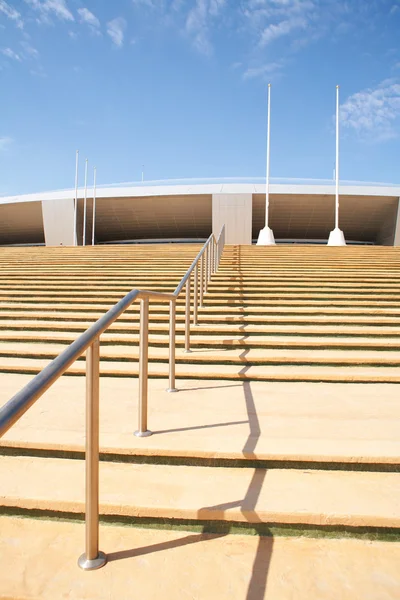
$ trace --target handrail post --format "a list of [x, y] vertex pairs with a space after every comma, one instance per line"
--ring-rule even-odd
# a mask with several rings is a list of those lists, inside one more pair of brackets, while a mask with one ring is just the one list
[[212, 242], [210, 242], [209, 247], [209, 282], [211, 281], [212, 273]]
[[178, 391], [175, 386], [175, 362], [176, 330], [176, 299], [170, 300], [170, 315], [169, 332], [170, 336], [169, 345], [169, 388], [166, 390], [171, 393]]
[[190, 333], [191, 311], [190, 303], [191, 297], [191, 277], [188, 278], [186, 282], [185, 311], [185, 352], [191, 352], [190, 347]]
[[85, 499], [85, 553], [80, 556], [78, 564], [83, 570], [93, 570], [98, 569], [105, 565], [107, 561], [106, 555], [98, 549], [99, 535], [99, 372], [100, 348], [99, 337], [96, 337], [88, 348], [86, 355], [86, 425], [85, 476], [86, 482]]
[[215, 252], [214, 237], [211, 242], [211, 274], [212, 276], [215, 272]]
[[207, 293], [208, 273], [208, 246], [207, 246], [204, 253], [205, 258], [204, 261], [204, 293]]
[[196, 265], [194, 269], [194, 293], [193, 318], [193, 324], [197, 326], [198, 305], [198, 263], [196, 263]]
[[199, 299], [200, 301], [199, 304], [201, 308], [203, 305], [204, 285], [204, 273], [203, 275], [204, 267], [204, 253], [203, 253], [200, 259], [200, 278], [199, 276], [200, 282], [200, 297]]
[[147, 427], [148, 413], [148, 353], [149, 311], [149, 298], [144, 298], [140, 300], [140, 330], [139, 353], [139, 402], [138, 409], [139, 429], [133, 433], [137, 437], [147, 437], [153, 434]]

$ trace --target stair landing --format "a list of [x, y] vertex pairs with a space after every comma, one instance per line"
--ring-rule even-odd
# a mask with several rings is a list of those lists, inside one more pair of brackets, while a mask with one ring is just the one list
[[400, 543], [341, 539], [280, 538], [154, 530], [115, 526], [101, 526], [101, 549], [108, 553], [109, 562], [106, 568], [93, 572], [84, 572], [76, 567], [77, 548], [83, 548], [84, 526], [79, 523], [0, 517], [0, 554], [2, 558], [1, 583], [1, 600], [62, 600], [107, 600], [114, 598], [130, 600], [137, 595], [142, 600], [178, 599], [191, 598], [198, 600], [345, 600], [397, 600], [400, 596]]

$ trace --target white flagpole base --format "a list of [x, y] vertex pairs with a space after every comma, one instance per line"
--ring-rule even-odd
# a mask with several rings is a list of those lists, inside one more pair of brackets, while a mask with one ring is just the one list
[[346, 244], [344, 236], [343, 231], [338, 228], [335, 228], [335, 229], [331, 231], [329, 237], [327, 245], [330, 246], [346, 246]]
[[275, 245], [275, 241], [273, 231], [268, 227], [264, 227], [259, 233], [258, 242], [257, 240], [257, 245]]

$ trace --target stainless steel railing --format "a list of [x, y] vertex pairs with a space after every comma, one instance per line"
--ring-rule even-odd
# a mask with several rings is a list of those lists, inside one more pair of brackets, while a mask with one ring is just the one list
[[[218, 238], [211, 234], [173, 293], [161, 293], [137, 289], [132, 290], [104, 315], [81, 335], [0, 409], [0, 437], [4, 435], [78, 358], [86, 351], [86, 439], [85, 450], [86, 472], [85, 495], [85, 551], [78, 560], [79, 566], [87, 571], [102, 567], [107, 561], [106, 555], [99, 551], [99, 382], [100, 360], [100, 337], [136, 300], [140, 300], [139, 378], [139, 426], [135, 434], [139, 437], [149, 436], [152, 432], [147, 428], [148, 416], [148, 357], [149, 303], [151, 299], [169, 302], [170, 308], [169, 331], [169, 392], [176, 392], [175, 375], [176, 300], [185, 287], [185, 351], [190, 352], [191, 317], [193, 316], [193, 325], [198, 325], [198, 307], [203, 305], [204, 294], [212, 274], [217, 271], [225, 243], [225, 227], [223, 226]], [[193, 279], [193, 314], [191, 308], [191, 283]]]

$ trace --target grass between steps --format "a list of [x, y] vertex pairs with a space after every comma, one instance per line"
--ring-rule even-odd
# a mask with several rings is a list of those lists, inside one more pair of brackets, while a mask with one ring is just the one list
[[[127, 526], [146, 529], [171, 530], [194, 532], [201, 534], [225, 536], [226, 535], [248, 535], [268, 537], [297, 537], [338, 539], [339, 538], [352, 538], [370, 541], [400, 542], [400, 528], [363, 527], [283, 524], [279, 523], [258, 523], [219, 521], [200, 521], [188, 519], [141, 518], [116, 515], [100, 515], [100, 521], [101, 525], [116, 526]], [[35, 509], [23, 509], [16, 507], [0, 507], [0, 516], [74, 522], [83, 523], [85, 519], [84, 514], [67, 512]]]
[[[366, 472], [387, 472], [400, 473], [400, 458], [398, 463], [379, 463], [335, 461], [285, 460], [274, 460], [250, 458], [208, 458], [191, 456], [171, 456], [110, 453], [100, 452], [99, 461], [136, 464], [144, 464], [225, 468], [285, 469]], [[0, 446], [0, 456], [27, 456], [41, 458], [51, 458], [81, 460], [85, 459], [84, 451], [55, 450], [49, 449]]]

